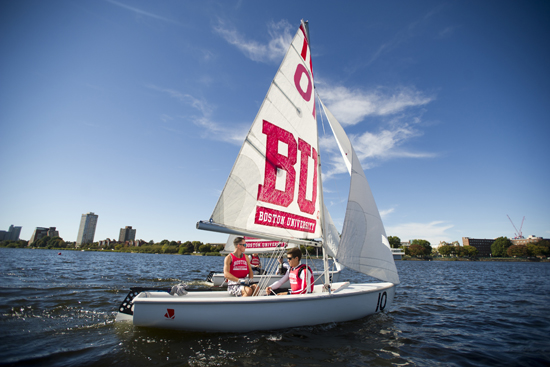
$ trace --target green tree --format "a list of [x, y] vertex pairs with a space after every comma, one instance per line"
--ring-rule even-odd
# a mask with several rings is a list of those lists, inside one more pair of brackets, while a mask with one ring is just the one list
[[478, 249], [473, 246], [465, 246], [463, 247], [465, 251], [465, 256], [472, 257], [476, 257], [478, 253]]
[[425, 248], [425, 255], [427, 255], [431, 254], [432, 250], [432, 248], [430, 242], [426, 240], [419, 239], [415, 239], [411, 241], [411, 245], [419, 245]]
[[500, 237], [495, 240], [491, 246], [491, 252], [492, 256], [499, 257], [503, 257], [507, 256], [507, 250], [511, 245], [512, 247], [512, 242], [506, 237]]
[[531, 256], [542, 257], [550, 255], [550, 250], [548, 247], [539, 245], [539, 243], [535, 244], [527, 244], [528, 252], [530, 257]]
[[449, 256], [453, 251], [453, 246], [448, 245], [444, 245], [440, 247], [439, 248], [439, 253], [444, 256]]
[[189, 241], [186, 241], [182, 246], [186, 247], [185, 248], [185, 253], [189, 253], [189, 254], [193, 253], [195, 249], [193, 243]]
[[427, 255], [425, 247], [422, 246], [418, 244], [413, 244], [411, 245], [405, 249], [406, 254], [410, 256], [422, 256]]
[[45, 236], [40, 239], [33, 242], [33, 246], [35, 247], [46, 248], [48, 244], [48, 243], [51, 239], [51, 237], [47, 236]]
[[211, 252], [211, 245], [207, 244], [204, 244], [199, 246], [199, 252], [204, 253], [202, 254], [209, 252]]
[[61, 237], [57, 236], [52, 238], [48, 241], [47, 246], [49, 248], [64, 248], [66, 247], [65, 243]]
[[164, 244], [162, 246], [162, 252], [165, 253], [177, 253], [178, 251], [178, 250], [177, 246], [173, 246], [169, 243], [171, 242], [164, 242], [163, 240]]
[[507, 255], [510, 257], [527, 257], [528, 255], [528, 250], [527, 246], [523, 245], [511, 245], [507, 250]]
[[[538, 242], [537, 241], [536, 245], [541, 253], [542, 256], [550, 256], [550, 241], [546, 240], [542, 240]], [[535, 256], [539, 256], [541, 255], [537, 255]]]
[[307, 253], [311, 255], [315, 255], [317, 250], [317, 247], [311, 246], [306, 246]]
[[196, 252], [200, 252], [199, 249], [202, 244], [203, 246], [203, 243], [199, 241], [193, 241], [192, 243], [194, 247], [194, 251]]
[[399, 237], [395, 236], [389, 236], [388, 239], [391, 248], [397, 248], [401, 247], [401, 240]]

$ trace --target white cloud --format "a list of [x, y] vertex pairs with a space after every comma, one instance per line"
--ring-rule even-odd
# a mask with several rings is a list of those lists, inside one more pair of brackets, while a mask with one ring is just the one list
[[126, 5], [122, 3], [112, 0], [106, 0], [110, 3], [124, 9], [132, 11], [137, 17], [143, 16], [163, 21], [164, 22], [172, 23], [182, 25], [178, 22], [146, 11], [130, 6]]
[[435, 221], [427, 223], [405, 223], [386, 227], [386, 234], [399, 237], [402, 241], [406, 241], [414, 239], [423, 239], [429, 241], [432, 246], [438, 245], [440, 241], [452, 242], [457, 239], [451, 237], [446, 231], [454, 227], [454, 225], [443, 221]]
[[360, 135], [352, 137], [352, 143], [356, 150], [358, 157], [362, 162], [366, 162], [367, 168], [373, 164], [367, 163], [375, 159], [408, 158], [426, 158], [435, 157], [434, 153], [410, 151], [399, 147], [409, 140], [422, 134], [418, 129], [406, 123], [402, 123], [387, 129], [384, 129], [376, 133], [366, 132]]
[[357, 124], [369, 116], [387, 116], [397, 114], [410, 107], [417, 107], [426, 105], [434, 99], [411, 87], [400, 87], [392, 89], [379, 87], [371, 90], [351, 89], [341, 86], [329, 86], [321, 82], [319, 94], [323, 97], [323, 102], [327, 105], [343, 126]]
[[218, 25], [213, 29], [224, 38], [229, 43], [237, 47], [245, 56], [254, 61], [265, 62], [280, 62], [292, 41], [292, 27], [287, 21], [282, 20], [277, 23], [271, 22], [267, 23], [270, 38], [269, 42], [265, 44], [252, 40], [247, 39], [235, 29], [227, 25], [224, 21], [219, 20]]
[[449, 26], [440, 31], [436, 36], [437, 39], [442, 39], [448, 37], [450, 37], [454, 32], [456, 28], [457, 27], [453, 27]]
[[[435, 97], [428, 96], [412, 87], [398, 87], [393, 89], [379, 87], [371, 90], [351, 89], [340, 86], [333, 87], [323, 82], [318, 95], [323, 96], [323, 101], [342, 125], [358, 125], [368, 117], [370, 126], [377, 124], [376, 130], [353, 134], [348, 134], [364, 170], [375, 166], [379, 161], [397, 158], [429, 158], [437, 155], [433, 153], [416, 151], [412, 149], [403, 147], [410, 141], [424, 133], [419, 128], [422, 122], [421, 117], [426, 104], [432, 101]], [[320, 142], [322, 149], [329, 152], [328, 159], [324, 158], [327, 169], [322, 179], [328, 179], [337, 174], [348, 172], [339, 153], [336, 142], [331, 134], [321, 137]]]
[[[241, 145], [248, 130], [248, 126], [243, 125], [239, 127], [233, 126], [227, 127], [211, 120], [211, 116], [213, 109], [206, 101], [196, 98], [189, 94], [182, 93], [176, 90], [151, 85], [147, 85], [148, 88], [167, 94], [171, 97], [198, 110], [199, 115], [195, 116], [179, 116], [183, 119], [188, 119], [194, 124], [202, 128], [201, 137]], [[170, 117], [166, 115], [161, 115], [161, 120], [166, 123]], [[175, 130], [164, 127], [171, 132]]]
[[423, 31], [425, 27], [429, 22], [430, 18], [440, 11], [443, 5], [439, 5], [418, 19], [408, 24], [407, 26], [396, 32], [394, 36], [381, 45], [379, 47], [368, 62], [367, 65], [369, 65], [376, 61], [381, 55], [388, 53], [397, 48], [402, 44], [415, 37]]
[[242, 144], [248, 130], [246, 127], [234, 129], [236, 128], [227, 128], [217, 123], [212, 121], [208, 118], [203, 116], [203, 117], [192, 118], [193, 123], [198, 126], [203, 128], [203, 132], [201, 134], [202, 137], [220, 141], [222, 141], [238, 145]]
[[393, 213], [395, 210], [395, 208], [391, 208], [389, 209], [383, 210], [379, 212], [382, 219], [384, 219], [389, 216], [389, 214]]

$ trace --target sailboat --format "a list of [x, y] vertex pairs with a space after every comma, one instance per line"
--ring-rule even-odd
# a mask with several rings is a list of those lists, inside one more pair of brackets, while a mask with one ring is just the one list
[[[133, 289], [120, 306], [116, 321], [129, 320], [137, 326], [211, 332], [243, 332], [255, 330], [268, 330], [347, 321], [361, 318], [384, 310], [392, 304], [399, 278], [381, 218], [360, 162], [344, 129], [319, 98], [320, 105], [326, 116], [339, 147], [351, 178], [345, 218], [341, 235], [336, 228], [324, 203], [317, 126], [317, 113], [308, 23], [302, 21], [244, 141], [224, 188], [209, 220], [197, 222], [197, 228], [231, 235], [252, 237], [284, 244], [283, 248], [300, 245], [322, 247], [325, 272], [323, 284], [314, 285], [312, 293], [284, 296], [266, 296], [262, 287], [257, 297], [235, 297], [226, 292], [197, 291], [178, 296], [163, 292]], [[328, 270], [329, 255], [344, 266], [376, 278], [382, 282], [355, 284], [347, 282], [331, 282]], [[230, 316], [235, 314], [245, 315], [247, 321]], [[283, 310], [297, 310], [301, 312], [287, 312]]]

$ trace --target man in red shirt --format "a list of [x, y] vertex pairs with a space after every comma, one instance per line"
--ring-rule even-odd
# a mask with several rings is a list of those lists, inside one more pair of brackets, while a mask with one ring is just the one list
[[255, 285], [248, 286], [246, 278], [253, 279], [253, 272], [248, 258], [245, 254], [246, 246], [246, 240], [242, 237], [236, 237], [234, 241], [235, 251], [227, 256], [224, 261], [224, 275], [228, 282], [228, 292], [233, 295], [238, 297], [243, 296], [243, 297], [252, 296], [257, 287]]

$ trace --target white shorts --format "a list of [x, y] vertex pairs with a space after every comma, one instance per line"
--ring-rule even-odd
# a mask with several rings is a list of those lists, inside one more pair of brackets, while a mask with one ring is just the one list
[[242, 293], [245, 288], [245, 286], [240, 284], [237, 282], [229, 281], [228, 284], [227, 291], [232, 295], [237, 297], [241, 297], [242, 295]]

